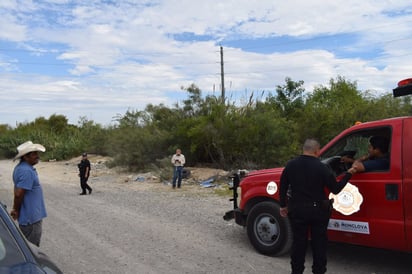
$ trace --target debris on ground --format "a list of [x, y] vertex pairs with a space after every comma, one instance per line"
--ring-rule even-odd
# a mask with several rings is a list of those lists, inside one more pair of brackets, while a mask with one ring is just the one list
[[201, 182], [200, 185], [205, 188], [215, 187], [216, 185], [217, 184], [213, 184], [214, 180], [214, 178], [209, 178], [211, 179], [208, 179], [204, 181]]

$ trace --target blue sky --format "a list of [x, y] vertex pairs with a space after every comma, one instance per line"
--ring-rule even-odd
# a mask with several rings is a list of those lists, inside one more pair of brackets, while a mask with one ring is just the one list
[[109, 1], [97, 0], [84, 1], [80, 0], [23, 1], [2, 0], [0, 4], [0, 124], [14, 125], [54, 114], [65, 115], [71, 124], [77, 124], [81, 116], [105, 126], [112, 124], [115, 116], [125, 114], [127, 110], [143, 110], [147, 104], [164, 104], [170, 106], [186, 98], [186, 92], [180, 89], [193, 83], [201, 89], [203, 95], [220, 95], [220, 46], [223, 46], [226, 95], [231, 100], [241, 101], [262, 91], [274, 91], [277, 85], [283, 85], [286, 76], [295, 81], [303, 80], [306, 91], [311, 92], [315, 86], [328, 85], [330, 79], [340, 76], [357, 83], [360, 90], [378, 94], [391, 93], [399, 80], [412, 77], [411, 63], [412, 25], [412, 2], [403, 0], [391, 1], [353, 0], [339, 1], [284, 1], [262, 0], [258, 1], [240, 0], [225, 1], [161, 0], [154, 1], [126, 0]]

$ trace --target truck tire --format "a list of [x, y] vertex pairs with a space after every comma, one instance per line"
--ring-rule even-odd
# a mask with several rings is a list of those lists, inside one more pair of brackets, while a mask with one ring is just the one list
[[290, 251], [292, 240], [292, 233], [289, 219], [279, 215], [280, 207], [277, 203], [267, 201], [256, 204], [249, 213], [247, 219], [247, 234], [250, 242], [258, 252], [267, 255], [271, 255], [280, 256]]

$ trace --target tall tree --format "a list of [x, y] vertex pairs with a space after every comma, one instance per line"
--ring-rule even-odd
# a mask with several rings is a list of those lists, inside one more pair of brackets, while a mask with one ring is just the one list
[[292, 81], [292, 79], [286, 76], [285, 80], [285, 84], [282, 86], [278, 85], [276, 88], [276, 96], [269, 96], [268, 100], [273, 102], [281, 111], [284, 114], [281, 116], [285, 117], [292, 118], [298, 115], [304, 104], [304, 98], [303, 98], [305, 90], [303, 86], [304, 81], [297, 81], [299, 82]]
[[357, 88], [356, 82], [351, 82], [339, 76], [335, 79], [331, 79], [328, 87], [322, 86], [315, 87], [313, 93], [308, 96], [302, 117], [299, 121], [301, 132], [300, 140], [302, 141], [307, 137], [316, 137], [324, 144], [342, 130], [352, 125], [360, 119], [362, 119], [367, 111], [367, 102], [363, 97], [361, 93]]

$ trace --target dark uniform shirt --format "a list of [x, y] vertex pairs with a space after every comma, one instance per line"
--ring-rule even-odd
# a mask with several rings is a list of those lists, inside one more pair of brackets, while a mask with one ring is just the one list
[[[91, 168], [90, 161], [87, 159], [83, 159], [85, 160], [81, 160], [81, 161], [78, 165], [80, 177], [82, 178], [89, 177], [90, 171], [90, 166]], [[87, 175], [86, 173], [86, 169], [88, 166]]]
[[308, 203], [326, 200], [325, 187], [335, 194], [339, 193], [344, 187], [352, 175], [348, 172], [338, 183], [335, 177], [326, 165], [321, 162], [318, 158], [306, 155], [301, 155], [288, 162], [282, 174], [280, 182], [280, 206], [284, 207], [288, 204], [287, 199], [289, 187], [290, 189], [291, 201], [298, 203]]

